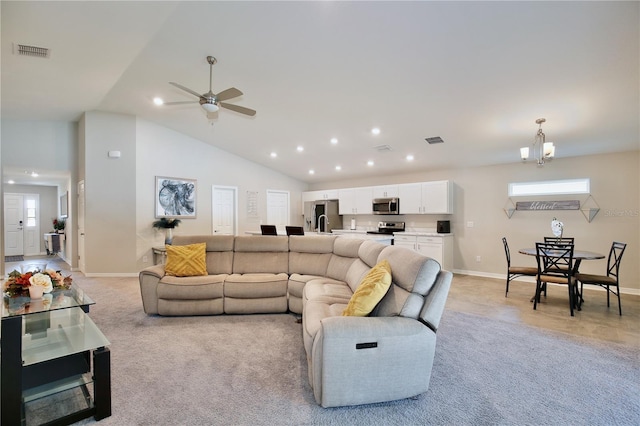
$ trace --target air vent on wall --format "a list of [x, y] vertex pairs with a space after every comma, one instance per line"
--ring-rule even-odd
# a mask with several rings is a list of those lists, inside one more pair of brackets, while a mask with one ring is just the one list
[[430, 144], [444, 143], [442, 142], [444, 142], [442, 138], [438, 136], [439, 137], [431, 137], [425, 138], [426, 142]]
[[376, 146], [373, 148], [379, 152], [388, 152], [392, 151], [392, 147], [388, 145], [384, 144], [386, 145], [382, 145]]
[[42, 47], [31, 46], [27, 45], [19, 44], [14, 44], [14, 53], [21, 56], [27, 56], [44, 58], [48, 58], [50, 54], [50, 49]]

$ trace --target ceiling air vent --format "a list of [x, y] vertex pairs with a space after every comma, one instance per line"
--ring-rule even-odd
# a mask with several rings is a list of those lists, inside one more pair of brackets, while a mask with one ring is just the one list
[[384, 144], [386, 145], [382, 145], [376, 146], [373, 148], [379, 152], [388, 152], [392, 151], [392, 147], [388, 145]]
[[439, 137], [431, 137], [425, 138], [426, 142], [430, 144], [435, 144], [442, 143], [444, 142], [442, 138], [438, 136]]
[[27, 56], [44, 58], [48, 58], [50, 54], [50, 49], [46, 48], [26, 45], [20, 44], [14, 44], [14, 52], [18, 55], [23, 56]]

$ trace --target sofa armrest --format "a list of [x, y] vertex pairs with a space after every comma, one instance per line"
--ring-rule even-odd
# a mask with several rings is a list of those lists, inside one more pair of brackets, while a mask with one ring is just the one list
[[158, 304], [157, 287], [160, 280], [165, 274], [164, 265], [155, 265], [144, 269], [139, 274], [140, 288], [144, 311], [148, 314], [158, 314]]
[[310, 376], [316, 401], [325, 407], [365, 404], [411, 397], [427, 391], [428, 387], [435, 350], [436, 339], [433, 331], [416, 320], [402, 317], [340, 317], [327, 317], [321, 321], [321, 327], [314, 341], [310, 366], [312, 370]]
[[453, 275], [450, 271], [442, 270], [439, 273], [435, 283], [427, 295], [422, 309], [419, 316], [420, 321], [435, 332], [436, 332], [439, 326], [439, 323], [443, 314], [446, 302], [452, 281]]

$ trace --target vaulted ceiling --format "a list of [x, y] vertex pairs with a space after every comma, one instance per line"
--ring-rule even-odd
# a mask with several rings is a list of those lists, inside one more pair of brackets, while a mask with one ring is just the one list
[[[327, 182], [350, 178], [448, 168], [519, 162], [519, 148], [533, 143], [537, 118], [547, 118], [542, 130], [556, 145], [556, 156], [563, 157], [639, 149], [640, 135], [639, 2], [262, 2], [1, 2], [1, 103], [3, 120], [78, 120], [84, 111], [97, 110], [137, 115], [306, 182]], [[236, 86], [245, 95], [227, 102], [258, 110], [255, 118], [222, 109], [215, 120], [209, 120], [199, 104], [157, 107], [152, 101], [157, 95], [167, 101], [188, 101], [196, 98], [168, 83], [174, 81], [203, 94], [209, 87], [208, 54], [219, 60], [213, 68], [213, 92]], [[15, 45], [19, 44], [49, 48], [51, 53], [47, 59], [16, 55]], [[424, 138], [439, 136], [445, 143], [429, 145]], [[371, 134], [372, 127], [380, 128], [380, 135]]]

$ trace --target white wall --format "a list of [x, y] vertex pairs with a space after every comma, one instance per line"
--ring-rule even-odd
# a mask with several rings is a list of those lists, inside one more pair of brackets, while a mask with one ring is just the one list
[[[135, 259], [136, 226], [136, 120], [134, 116], [99, 112], [87, 112], [84, 116], [84, 135], [82, 139], [84, 152], [85, 210], [85, 272], [89, 275], [108, 275], [134, 273], [138, 270]], [[121, 158], [108, 158], [108, 151], [117, 150], [121, 152]]]
[[[149, 266], [153, 259], [151, 247], [164, 245], [164, 234], [152, 228], [151, 224], [155, 219], [155, 177], [160, 176], [197, 179], [196, 211], [197, 217], [193, 219], [184, 219], [174, 231], [174, 235], [212, 234], [212, 213], [211, 209], [212, 185], [233, 186], [238, 187], [238, 231], [241, 236], [246, 231], [257, 231], [261, 222], [266, 223], [267, 216], [266, 201], [266, 189], [290, 191], [291, 218], [289, 222], [293, 225], [302, 225], [301, 194], [307, 188], [307, 184], [294, 179], [185, 135], [138, 118], [136, 137], [136, 182], [137, 187], [136, 208], [137, 249], [136, 254], [138, 268]], [[258, 192], [258, 217], [247, 217], [247, 191]], [[145, 255], [148, 262], [143, 262]]]
[[[505, 274], [506, 263], [501, 238], [505, 235], [509, 241], [513, 263], [535, 265], [534, 258], [516, 253], [518, 248], [532, 247], [546, 235], [550, 235], [550, 221], [555, 216], [565, 224], [565, 235], [575, 237], [578, 248], [607, 254], [614, 240], [628, 243], [621, 267], [621, 283], [627, 289], [640, 295], [640, 267], [637, 261], [640, 256], [640, 152], [630, 152], [567, 158], [557, 158], [540, 169], [531, 163], [516, 163], [474, 168], [446, 170], [336, 182], [312, 186], [313, 190], [449, 179], [455, 182], [455, 214], [450, 216], [452, 231], [455, 235], [454, 267], [456, 271], [489, 276], [501, 276]], [[566, 179], [585, 177], [591, 178], [591, 193], [601, 210], [591, 223], [586, 221], [581, 211], [516, 211], [510, 220], [502, 210], [508, 200], [507, 185], [511, 182]], [[441, 215], [401, 215], [395, 220], [404, 220], [408, 226], [435, 228], [436, 220], [448, 218]], [[602, 274], [606, 271], [606, 260], [582, 262], [581, 271]], [[577, 199], [583, 202], [588, 196], [561, 196], [536, 198], [562, 200]], [[359, 226], [380, 219], [376, 216], [357, 216]], [[473, 229], [465, 226], [470, 220], [474, 223]], [[520, 198], [513, 201], [533, 200], [535, 198]], [[481, 256], [481, 261], [476, 263], [476, 256]]]

